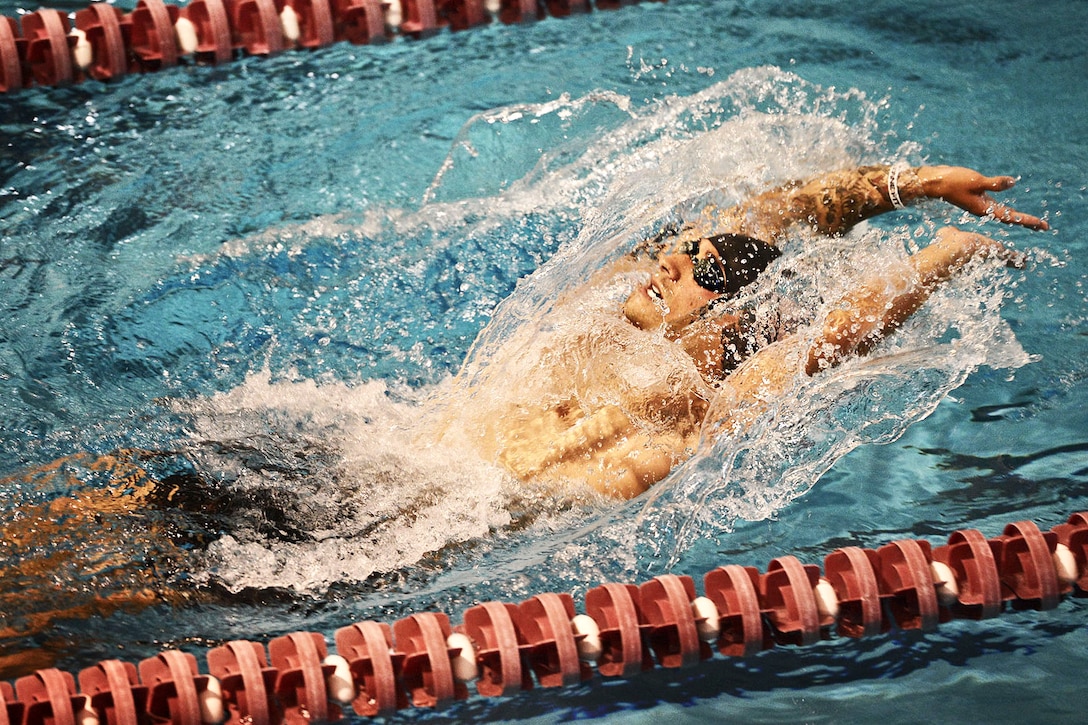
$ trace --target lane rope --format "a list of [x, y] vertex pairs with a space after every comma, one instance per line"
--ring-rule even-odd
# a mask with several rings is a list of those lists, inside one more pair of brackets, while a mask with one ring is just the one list
[[169, 649], [135, 664], [107, 659], [74, 675], [52, 667], [0, 685], [0, 725], [217, 725], [224, 722], [258, 725], [301, 725], [342, 720], [348, 707], [362, 717], [384, 716], [409, 707], [440, 708], [469, 697], [469, 683], [481, 697], [509, 697], [530, 688], [571, 686], [592, 678], [629, 678], [655, 668], [691, 668], [715, 657], [751, 657], [771, 648], [811, 645], [827, 639], [878, 636], [895, 628], [928, 632], [953, 619], [988, 620], [1009, 609], [1053, 610], [1066, 595], [1088, 596], [1088, 512], [1079, 512], [1045, 533], [1029, 520], [1007, 524], [1001, 534], [988, 539], [975, 529], [954, 531], [943, 546], [916, 539], [899, 539], [876, 549], [843, 547], [825, 556], [822, 568], [788, 555], [772, 559], [764, 573], [752, 566], [722, 565], [704, 574], [702, 595], [691, 577], [666, 574], [640, 584], [604, 583], [586, 592], [583, 612], [577, 613], [570, 593], [541, 593], [519, 603], [486, 602], [466, 610], [455, 627], [444, 612], [417, 612], [394, 622], [363, 621], [335, 630], [333, 654], [323, 634], [298, 631], [263, 644], [238, 639], [206, 651], [204, 672], [193, 654]]
[[185, 63], [220, 64], [245, 56], [269, 56], [293, 49], [315, 49], [341, 42], [364, 44], [388, 42], [398, 37], [425, 38], [447, 29], [454, 32], [484, 26], [496, 20], [507, 25], [602, 10], [614, 10], [638, 0], [502, 0], [192, 0], [182, 7], [159, 0], [140, 0], [130, 14], [102, 1], [68, 15], [47, 7], [16, 18], [0, 15], [0, 94], [36, 86], [63, 86], [89, 80], [110, 81], [132, 73], [155, 72]]

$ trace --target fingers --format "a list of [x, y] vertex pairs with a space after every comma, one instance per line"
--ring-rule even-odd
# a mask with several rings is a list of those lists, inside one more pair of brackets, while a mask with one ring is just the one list
[[1003, 204], [995, 203], [985, 213], [992, 215], [994, 219], [1003, 223], [1019, 226], [1034, 230], [1045, 231], [1049, 229], [1049, 224], [1044, 220], [1038, 217], [1020, 212]]
[[1049, 224], [1044, 220], [1038, 217], [1018, 211], [987, 196], [982, 190], [998, 192], [1010, 189], [1016, 184], [1016, 178], [1011, 176], [983, 177], [979, 188], [980, 194], [987, 203], [986, 209], [977, 215], [982, 216], [991, 215], [996, 220], [1007, 224], [1019, 226], [1034, 230], [1044, 231], [1049, 229]]
[[938, 230], [935, 236], [935, 243], [951, 247], [958, 247], [964, 257], [960, 262], [965, 262], [967, 258], [974, 256], [986, 258], [992, 255], [1004, 262], [1007, 267], [1021, 269], [1026, 266], [1027, 257], [1024, 253], [1008, 247], [1000, 242], [985, 235], [975, 232], [970, 232], [951, 226], [947, 226]]
[[1000, 176], [996, 177], [989, 177], [984, 179], [985, 188], [991, 191], [1004, 191], [1013, 187], [1016, 183], [1016, 178], [1009, 176]]

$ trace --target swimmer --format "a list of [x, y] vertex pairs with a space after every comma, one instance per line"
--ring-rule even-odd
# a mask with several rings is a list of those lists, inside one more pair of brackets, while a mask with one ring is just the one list
[[[787, 324], [756, 330], [744, 329], [744, 310], [731, 308], [731, 300], [781, 254], [779, 246], [793, 234], [808, 231], [839, 237], [864, 220], [923, 199], [941, 199], [972, 214], [1036, 230], [1047, 230], [1048, 222], [995, 201], [989, 193], [1010, 189], [1016, 181], [1009, 176], [987, 177], [968, 168], [944, 166], [901, 167], [871, 166], [832, 173], [768, 191], [729, 209], [706, 209], [700, 220], [681, 229], [668, 231], [644, 246], [663, 246], [643, 283], [635, 287], [622, 306], [622, 316], [633, 334], [620, 329], [584, 331], [565, 347], [593, 349], [590, 355], [575, 350], [546, 354], [549, 363], [535, 367], [535, 374], [548, 383], [541, 389], [524, 380], [518, 385], [549, 404], [511, 400], [505, 409], [493, 410], [469, 423], [480, 430], [478, 448], [522, 480], [585, 483], [609, 497], [628, 498], [639, 495], [696, 452], [706, 431], [724, 428], [739, 433], [775, 397], [784, 394], [799, 376], [812, 376], [853, 356], [865, 353], [913, 314], [936, 288], [976, 258], [998, 257], [1014, 263], [1017, 258], [997, 241], [950, 227], [940, 230], [931, 244], [910, 257], [908, 265], [864, 279], [822, 320], [808, 327]], [[639, 365], [626, 365], [623, 359], [642, 346], [638, 334], [679, 344], [658, 347]], [[624, 370], [638, 369], [639, 383], [634, 385]]]
[[[1012, 177], [987, 177], [967, 168], [931, 166], [903, 170], [876, 166], [834, 173], [771, 190], [729, 209], [708, 209], [694, 223], [652, 241], [661, 248], [653, 262], [628, 257], [598, 275], [608, 280], [637, 270], [646, 279], [612, 310], [611, 325], [577, 331], [573, 344], [541, 354], [523, 381], [512, 387], [501, 364], [491, 386], [506, 390], [505, 408], [474, 406], [454, 388], [453, 403], [443, 409], [459, 411], [436, 437], [467, 436], [486, 460], [499, 463], [520, 481], [591, 487], [616, 498], [636, 497], [697, 451], [705, 432], [741, 431], [776, 397], [787, 393], [793, 382], [867, 351], [916, 311], [933, 291], [975, 258], [1016, 259], [1000, 242], [948, 227], [900, 268], [864, 279], [820, 322], [753, 333], [742, 326], [743, 311], [731, 306], [738, 291], [753, 282], [780, 254], [779, 248], [796, 232], [841, 236], [863, 220], [925, 198], [940, 199], [973, 214], [1032, 229], [1047, 229], [1047, 222], [994, 201], [988, 194], [1013, 187]], [[0, 678], [42, 667], [54, 655], [28, 646], [32, 636], [60, 618], [104, 615], [119, 608], [180, 604], [197, 595], [163, 573], [184, 568], [186, 551], [204, 542], [184, 540], [189, 515], [210, 517], [208, 538], [229, 522], [234, 491], [218, 492], [182, 461], [171, 476], [155, 475], [174, 454], [120, 450], [106, 457], [76, 456], [0, 482], [0, 488], [42, 495], [0, 522], [1, 553], [9, 565], [0, 592], [0, 605], [9, 615], [0, 626]], [[84, 489], [80, 483], [88, 471], [108, 478], [108, 485]], [[467, 367], [458, 378], [462, 391], [477, 384]], [[185, 512], [180, 526], [154, 512]], [[560, 304], [577, 304], [578, 289]], [[49, 545], [52, 537], [65, 539], [63, 548]]]

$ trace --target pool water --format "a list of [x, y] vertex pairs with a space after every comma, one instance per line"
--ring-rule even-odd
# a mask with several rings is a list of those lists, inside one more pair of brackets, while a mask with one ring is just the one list
[[[458, 614], [481, 600], [519, 601], [543, 590], [581, 593], [604, 580], [640, 581], [667, 571], [695, 576], [726, 562], [757, 566], [788, 553], [815, 564], [840, 545], [878, 546], [909, 535], [940, 543], [955, 529], [976, 528], [993, 537], [1006, 523], [1030, 518], [1045, 529], [1088, 507], [1086, 220], [1088, 7], [1081, 3], [944, 3], [734, 2], [676, 0], [518, 26], [492, 26], [415, 41], [304, 52], [0, 96], [0, 486], [4, 525], [44, 534], [35, 556], [51, 557], [60, 576], [27, 579], [42, 590], [36, 600], [0, 599], [17, 633], [0, 641], [0, 657], [31, 651], [71, 672], [110, 656], [134, 661], [172, 645], [198, 652], [219, 641], [334, 629], [360, 619], [392, 620], [426, 608]], [[798, 175], [899, 158], [1021, 177], [1004, 199], [1050, 220], [1052, 232], [1034, 233], [982, 223], [981, 228], [1029, 255], [1025, 271], [977, 270], [935, 300], [887, 346], [784, 404], [743, 442], [723, 440], [643, 497], [625, 504], [517, 490], [489, 465], [415, 436], [466, 359], [483, 378], [517, 380], [517, 359], [501, 357], [502, 342], [562, 322], [548, 302], [666, 220]], [[477, 697], [429, 719], [834, 721], [1064, 721], [1081, 718], [1082, 671], [1088, 662], [1085, 599], [1066, 599], [1055, 612], [1008, 612], [989, 622], [954, 622], [925, 637], [907, 633], [774, 650], [746, 660], [716, 659], [698, 668], [488, 701]], [[912, 245], [942, 224], [981, 225], [935, 204], [871, 223], [820, 259], [795, 256], [823, 284]], [[202, 596], [27, 625], [39, 611], [86, 605], [95, 590], [132, 591], [150, 564], [173, 589]], [[115, 487], [117, 473], [135, 476], [119, 495], [134, 509], [98, 518], [48, 505]], [[172, 497], [142, 507], [141, 472], [174, 485]], [[0, 560], [10, 572], [29, 554], [6, 542]], [[2, 0], [3, 15], [37, 9]]]

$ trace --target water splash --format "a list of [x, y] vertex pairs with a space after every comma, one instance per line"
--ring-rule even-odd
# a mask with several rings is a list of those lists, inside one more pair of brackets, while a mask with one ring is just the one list
[[225, 394], [179, 404], [195, 423], [184, 453], [198, 468], [228, 490], [235, 501], [232, 512], [233, 528], [204, 551], [197, 581], [213, 581], [233, 591], [274, 586], [304, 591], [320, 591], [338, 582], [363, 582], [376, 572], [389, 572], [414, 564], [427, 554], [509, 524], [507, 478], [480, 461], [446, 450], [419, 446], [413, 433], [418, 406], [411, 391], [392, 392], [384, 383], [374, 382], [350, 388], [341, 384], [318, 385], [310, 381], [272, 383], [266, 373], [250, 375], [244, 384]]
[[[669, 569], [697, 540], [726, 536], [737, 521], [772, 517], [808, 490], [833, 463], [858, 445], [894, 440], [981, 365], [1019, 366], [1028, 360], [998, 312], [1006, 292], [993, 268], [982, 265], [945, 290], [876, 354], [801, 385], [756, 422], [743, 438], [717, 438], [643, 498], [624, 504], [602, 501], [582, 491], [553, 494], [519, 488], [465, 444], [512, 393], [556, 394], [530, 378], [537, 360], [583, 329], [621, 329], [615, 309], [633, 280], [620, 276], [577, 298], [571, 293], [667, 221], [691, 220], [708, 204], [729, 205], [753, 191], [799, 177], [903, 155], [919, 161], [916, 147], [888, 148], [879, 123], [885, 104], [859, 92], [819, 88], [776, 69], [747, 69], [690, 97], [672, 97], [640, 109], [614, 93], [499, 109], [474, 117], [462, 130], [418, 211], [394, 211], [365, 233], [381, 229], [395, 259], [419, 258], [421, 265], [399, 264], [403, 274], [429, 279], [423, 260], [442, 254], [449, 263], [475, 266], [485, 286], [488, 268], [519, 247], [538, 255], [532, 275], [490, 286], [490, 297], [508, 293], [472, 346], [457, 384], [437, 380], [402, 391], [395, 382], [315, 383], [253, 376], [229, 394], [188, 405], [195, 422], [193, 456], [237, 489], [291, 487], [306, 504], [284, 512], [290, 537], [244, 522], [208, 550], [204, 575], [231, 588], [274, 586], [310, 591], [410, 566], [428, 553], [489, 537], [488, 580], [505, 579], [512, 594], [546, 578], [548, 588]], [[813, 313], [865, 268], [900, 262], [917, 241], [902, 227], [873, 225], [835, 242], [797, 238], [783, 261], [804, 273], [786, 294]], [[274, 466], [240, 466], [237, 451], [215, 456], [201, 453], [231, 440], [265, 438], [278, 461], [295, 448], [299, 459], [325, 461], [302, 475], [267, 474]], [[627, 366], [632, 379], [658, 380], [669, 347], [650, 342]], [[404, 327], [441, 321], [428, 303], [434, 290], [401, 281], [422, 300], [413, 309], [393, 307]], [[475, 409], [477, 426], [461, 423], [434, 445], [428, 437], [455, 410]], [[448, 298], [454, 316], [475, 310], [470, 287]], [[355, 316], [331, 334], [352, 337], [366, 316]], [[363, 305], [373, 316], [387, 314], [386, 299], [377, 295]], [[460, 585], [484, 577], [453, 560]], [[574, 351], [571, 360], [580, 365], [593, 356]], [[386, 354], [409, 353], [390, 342]], [[925, 217], [915, 228], [933, 231]]]

